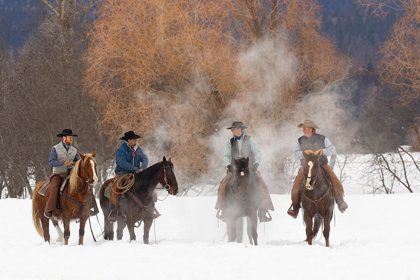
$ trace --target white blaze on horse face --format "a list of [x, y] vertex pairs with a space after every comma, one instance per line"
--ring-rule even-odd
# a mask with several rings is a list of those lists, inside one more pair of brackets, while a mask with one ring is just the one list
[[96, 185], [98, 181], [98, 178], [96, 173], [95, 162], [91, 159], [90, 161], [92, 170], [93, 178], [94, 181], [93, 184]]
[[313, 163], [314, 162], [310, 161], [308, 163], [309, 168], [308, 175], [306, 182], [306, 188], [309, 190], [313, 190], [314, 187], [310, 185], [311, 177], [311, 173], [313, 165]]
[[244, 172], [242, 170], [240, 173], [241, 176], [244, 176]]

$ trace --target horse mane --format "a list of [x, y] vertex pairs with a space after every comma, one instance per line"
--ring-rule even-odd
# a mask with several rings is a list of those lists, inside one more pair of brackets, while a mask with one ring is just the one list
[[155, 173], [163, 166], [163, 161], [161, 161], [157, 163], [151, 166], [150, 166], [141, 172], [136, 174], [136, 175], [135, 179], [141, 181], [141, 185], [143, 186], [147, 186], [150, 185], [151, 181], [154, 177]]
[[[69, 177], [69, 184], [68, 189], [69, 187], [69, 193], [72, 193], [77, 187], [77, 185], [79, 178], [78, 172], [80, 168], [81, 161], [83, 161], [81, 157], [77, 162], [75, 162], [74, 166], [71, 171]], [[88, 158], [93, 160], [96, 164], [96, 161], [92, 154], [85, 154], [82, 156], [88, 157]]]

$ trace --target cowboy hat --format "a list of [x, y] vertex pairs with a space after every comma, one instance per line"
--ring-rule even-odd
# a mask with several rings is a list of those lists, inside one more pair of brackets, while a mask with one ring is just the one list
[[238, 128], [246, 129], [248, 127], [244, 125], [243, 122], [239, 121], [234, 121], [231, 126], [232, 127], [228, 127], [227, 129]]
[[298, 125], [298, 127], [307, 127], [316, 129], [320, 129], [319, 128], [312, 120], [305, 120], [304, 122]]
[[124, 136], [119, 139], [124, 140], [126, 141], [130, 139], [135, 139], [142, 138], [138, 135], [137, 135], [132, 131], [128, 131], [127, 133], [126, 131]]
[[61, 130], [63, 131], [56, 136], [59, 137], [68, 136], [72, 136], [76, 137], [78, 136], [77, 134], [73, 134], [72, 130], [70, 129], [63, 129], [65, 130]]

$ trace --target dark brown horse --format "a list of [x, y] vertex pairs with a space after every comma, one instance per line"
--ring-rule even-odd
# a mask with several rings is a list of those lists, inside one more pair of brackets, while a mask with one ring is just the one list
[[[79, 245], [83, 245], [84, 232], [85, 224], [90, 214], [90, 209], [94, 204], [91, 186], [97, 183], [97, 165], [94, 154], [80, 154], [80, 160], [76, 162], [69, 176], [69, 178], [64, 189], [59, 196], [59, 204], [61, 209], [55, 209], [53, 212], [52, 222], [56, 229], [59, 235], [58, 241], [62, 241], [63, 234], [58, 224], [58, 220], [62, 220], [64, 225], [64, 239], [65, 245], [68, 245], [68, 241], [70, 234], [70, 221], [74, 219], [80, 219], [79, 236]], [[44, 215], [44, 210], [46, 202], [46, 197], [37, 193], [46, 181], [41, 181], [36, 184], [32, 199], [32, 216], [35, 227], [40, 236], [44, 238], [45, 242], [50, 242], [49, 225], [49, 220]]]
[[334, 196], [331, 184], [325, 172], [319, 162], [319, 159], [322, 154], [321, 149], [314, 152], [311, 150], [304, 150], [303, 155], [305, 160], [304, 167], [304, 172], [305, 180], [303, 181], [302, 192], [302, 205], [306, 227], [306, 231], [307, 241], [309, 245], [312, 245], [312, 241], [316, 236], [323, 221], [324, 224], [324, 229], [323, 233], [327, 247], [329, 247], [329, 243], [330, 223], [333, 216], [334, 200]]
[[257, 232], [258, 218], [257, 220], [258, 200], [258, 188], [249, 169], [249, 158], [241, 158], [237, 160], [234, 158], [235, 170], [233, 176], [226, 189], [226, 207], [224, 210], [224, 219], [227, 224], [227, 229], [228, 241], [232, 242], [236, 241], [241, 242], [237, 238], [237, 224], [239, 218], [245, 217], [249, 217], [251, 221], [251, 235], [255, 245], [258, 245], [257, 240], [258, 236]]
[[[134, 174], [135, 178], [134, 184], [128, 192], [118, 198], [118, 207], [120, 215], [117, 218], [117, 239], [121, 240], [123, 236], [123, 231], [126, 225], [130, 235], [130, 240], [136, 240], [136, 236], [134, 231], [135, 223], [143, 220], [144, 226], [144, 231], [143, 240], [145, 244], [149, 244], [149, 233], [153, 220], [152, 216], [154, 207], [153, 193], [158, 183], [165, 187], [169, 194], [176, 195], [178, 192], [178, 186], [174, 171], [174, 166], [170, 158], [168, 162], [164, 156], [163, 161], [149, 167], [140, 173]], [[107, 218], [109, 214], [109, 200], [105, 195], [105, 190], [114, 179], [108, 179], [102, 186], [99, 193], [100, 204], [104, 215], [104, 225], [105, 223], [104, 238], [107, 240], [113, 240], [114, 236], [113, 225]], [[120, 218], [122, 213], [125, 219]]]

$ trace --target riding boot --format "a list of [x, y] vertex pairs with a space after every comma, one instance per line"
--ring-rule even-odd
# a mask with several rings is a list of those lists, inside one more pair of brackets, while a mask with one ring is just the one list
[[344, 190], [342, 185], [340, 181], [328, 164], [326, 164], [322, 166], [327, 175], [330, 179], [334, 189], [334, 192], [337, 205], [340, 211], [340, 212], [344, 213], [348, 207], [347, 203], [344, 200]]
[[228, 172], [227, 173], [226, 175], [220, 184], [218, 192], [217, 201], [215, 207], [215, 209], [221, 209], [224, 207], [225, 201], [226, 188], [232, 177], [232, 173]]
[[297, 218], [299, 211], [300, 205], [291, 205], [288, 210], [287, 213], [289, 215], [295, 219]]
[[158, 211], [156, 207], [153, 208], [152, 218], [155, 219], [161, 216], [161, 215]]
[[302, 184], [304, 177], [303, 168], [300, 168], [297, 175], [293, 185], [292, 191], [291, 192], [292, 206], [290, 206], [287, 212], [287, 214], [296, 219], [298, 215], [301, 201], [301, 195], [300, 188]]

